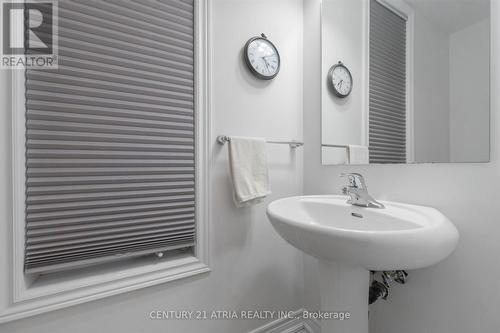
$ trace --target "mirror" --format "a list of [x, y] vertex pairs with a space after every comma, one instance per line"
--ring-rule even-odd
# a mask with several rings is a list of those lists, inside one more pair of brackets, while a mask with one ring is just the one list
[[490, 0], [322, 0], [321, 18], [322, 76], [322, 164], [438, 163], [490, 162]]

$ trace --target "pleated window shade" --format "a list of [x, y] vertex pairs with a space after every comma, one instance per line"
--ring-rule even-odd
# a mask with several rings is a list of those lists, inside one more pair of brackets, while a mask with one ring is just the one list
[[89, 0], [82, 1], [59, 0], [59, 70], [26, 69], [26, 222], [25, 271], [29, 273], [43, 273], [166, 251], [193, 248], [195, 244], [195, 149], [194, 124], [194, 0]]
[[405, 163], [407, 159], [406, 148], [406, 26], [406, 20], [375, 0], [371, 0], [370, 7], [370, 58], [369, 101], [369, 129], [370, 163]]

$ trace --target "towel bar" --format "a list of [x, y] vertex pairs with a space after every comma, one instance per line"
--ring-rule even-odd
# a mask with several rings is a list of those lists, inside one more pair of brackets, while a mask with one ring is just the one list
[[[285, 144], [290, 146], [290, 148], [294, 149], [300, 147], [301, 147], [305, 144], [303, 142], [295, 141], [296, 140], [290, 141], [272, 141], [266, 140], [267, 143], [274, 144]], [[217, 141], [220, 145], [224, 145], [225, 143], [230, 141], [231, 139], [229, 136], [221, 135], [217, 137]]]
[[323, 147], [340, 148], [348, 149], [350, 147], [346, 145], [341, 145], [325, 144], [320, 145]]
[[[320, 145], [323, 147], [332, 148], [340, 148], [349, 149], [349, 146], [347, 145], [341, 145], [325, 144]], [[368, 148], [370, 148], [369, 146]]]

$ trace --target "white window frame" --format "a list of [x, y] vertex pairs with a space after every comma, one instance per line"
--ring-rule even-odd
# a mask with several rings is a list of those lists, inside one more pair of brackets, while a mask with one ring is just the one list
[[[401, 0], [375, 0], [379, 3], [399, 15], [405, 18], [407, 22], [406, 27], [406, 119], [406, 163], [414, 163], [415, 159], [414, 136], [414, 34], [415, 16], [414, 9]], [[365, 55], [365, 74], [363, 78], [365, 82], [364, 89], [365, 106], [364, 110], [366, 126], [364, 130], [365, 136], [364, 141], [367, 146], [369, 145], [369, 94], [370, 52], [370, 1], [366, 1], [364, 17], [366, 22], [365, 31], [365, 40], [364, 42], [366, 50]]]
[[[188, 254], [158, 259], [131, 260], [79, 271], [60, 273], [49, 275], [24, 275], [25, 204], [25, 95], [25, 79], [23, 70], [11, 70], [12, 167], [11, 171], [12, 181], [12, 218], [11, 222], [12, 240], [9, 245], [11, 261], [7, 263], [8, 270], [0, 273], [0, 281], [8, 281], [9, 293], [4, 293], [0, 301], [0, 324], [6, 322], [130, 291], [209, 272], [208, 230], [209, 218], [209, 182], [211, 149], [209, 84], [210, 80], [209, 31], [210, 0], [195, 1], [195, 92], [196, 182], [196, 238], [195, 255]], [[6, 234], [3, 240], [8, 244], [10, 236]]]

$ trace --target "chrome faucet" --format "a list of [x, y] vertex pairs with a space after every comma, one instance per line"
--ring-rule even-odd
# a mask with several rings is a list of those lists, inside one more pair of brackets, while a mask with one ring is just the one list
[[347, 202], [353, 205], [362, 207], [379, 208], [385, 208], [385, 206], [377, 201], [372, 197], [368, 193], [366, 184], [362, 175], [358, 173], [343, 173], [339, 176], [347, 178], [348, 182], [347, 186], [342, 188], [342, 193], [351, 197]]

